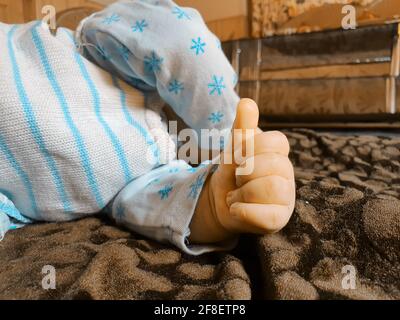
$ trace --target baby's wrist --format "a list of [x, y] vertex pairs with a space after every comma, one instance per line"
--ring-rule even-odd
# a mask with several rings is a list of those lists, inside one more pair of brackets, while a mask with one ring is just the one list
[[223, 241], [228, 239], [233, 238], [234, 234], [228, 231], [221, 223], [218, 218], [211, 181], [213, 175], [211, 174], [205, 183], [197, 204], [190, 226], [191, 233], [189, 239], [190, 242], [195, 243], [214, 243]]

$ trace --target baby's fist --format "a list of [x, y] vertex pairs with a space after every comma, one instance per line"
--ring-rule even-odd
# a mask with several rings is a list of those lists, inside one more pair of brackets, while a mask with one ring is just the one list
[[[244, 99], [239, 103], [233, 133], [232, 131], [233, 142], [229, 143], [221, 158], [222, 162], [218, 169], [211, 178], [211, 188], [214, 198], [216, 215], [221, 225], [231, 232], [237, 233], [246, 232], [261, 234], [277, 232], [283, 228], [288, 222], [294, 209], [295, 201], [295, 187], [293, 167], [288, 157], [289, 151], [289, 144], [285, 135], [278, 131], [262, 132], [257, 128], [258, 122], [258, 107], [252, 100]], [[233, 160], [230, 164], [228, 158]]]

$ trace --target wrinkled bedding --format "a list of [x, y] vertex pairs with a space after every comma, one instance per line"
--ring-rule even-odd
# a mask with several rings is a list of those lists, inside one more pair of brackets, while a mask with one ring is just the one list
[[[286, 132], [292, 147], [291, 157], [295, 166], [297, 189], [297, 202], [295, 212], [287, 227], [277, 234], [260, 237], [248, 235], [243, 236], [237, 248], [231, 252], [209, 254], [198, 257], [186, 256], [171, 246], [157, 243], [117, 227], [111, 222], [98, 216], [73, 222], [40, 224], [9, 232], [0, 244], [0, 299], [400, 299], [400, 139], [369, 136], [343, 136], [304, 130]], [[50, 264], [56, 268], [56, 290], [43, 290], [42, 285], [42, 267]], [[346, 275], [342, 269], [347, 266], [355, 267], [355, 289], [344, 289], [342, 282]]]

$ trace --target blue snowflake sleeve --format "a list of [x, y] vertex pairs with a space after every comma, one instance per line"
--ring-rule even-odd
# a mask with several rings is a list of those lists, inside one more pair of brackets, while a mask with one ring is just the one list
[[117, 74], [129, 83], [143, 90], [156, 89], [160, 95], [188, 125], [200, 133], [200, 129], [230, 129], [234, 119], [236, 107], [239, 99], [234, 90], [237, 79], [235, 72], [222, 51], [220, 41], [208, 29], [199, 13], [194, 9], [178, 7], [172, 0], [143, 0], [141, 1], [118, 2], [89, 18], [81, 24], [77, 37], [81, 45], [85, 48], [84, 54], [107, 70]]
[[202, 164], [197, 168], [193, 168], [183, 161], [176, 160], [167, 165], [160, 167], [133, 181], [120, 192], [113, 202], [111, 213], [116, 222], [138, 233], [161, 242], [169, 242], [175, 245], [188, 254], [197, 255], [212, 251], [229, 250], [235, 246], [236, 240], [212, 245], [191, 245], [187, 240], [190, 234], [190, 225], [200, 193], [207, 178], [213, 166], [207, 162]]

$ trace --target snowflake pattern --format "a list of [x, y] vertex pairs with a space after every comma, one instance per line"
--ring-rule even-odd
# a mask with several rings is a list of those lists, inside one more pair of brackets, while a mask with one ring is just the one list
[[144, 62], [145, 70], [148, 72], [156, 72], [161, 70], [161, 65], [163, 61], [163, 58], [157, 56], [155, 52], [153, 51], [150, 56], [145, 56], [144, 58]]
[[216, 92], [219, 96], [222, 95], [222, 90], [226, 88], [227, 87], [223, 84], [224, 78], [221, 76], [219, 79], [215, 74], [212, 78], [213, 82], [208, 84], [208, 88], [212, 90], [209, 93], [209, 95], [214, 95]]
[[170, 193], [173, 189], [173, 186], [171, 185], [166, 185], [166, 186], [158, 191], [159, 196], [160, 194], [161, 200], [164, 200], [168, 198]]
[[140, 21], [136, 21], [136, 23], [131, 27], [133, 32], [138, 32], [143, 33], [145, 28], [148, 27], [148, 22], [147, 24], [146, 20], [142, 20]]
[[115, 22], [119, 22], [120, 20], [120, 16], [117, 14], [114, 13], [109, 16], [105, 18], [104, 19], [102, 22], [103, 24], [110, 25], [114, 23]]
[[192, 44], [193, 44], [190, 49], [195, 51], [196, 55], [198, 55], [205, 52], [204, 48], [206, 45], [206, 43], [202, 41], [200, 37], [198, 37], [196, 41], [196, 39], [192, 39]]
[[181, 84], [178, 80], [174, 80], [169, 83], [169, 92], [172, 92], [176, 94], [176, 95], [180, 93], [180, 92], [184, 90], [184, 87], [182, 82]]
[[176, 6], [175, 8], [174, 6], [172, 13], [176, 15], [179, 20], [184, 19], [191, 20], [190, 16], [182, 9], [180, 7]]
[[203, 173], [203, 174], [197, 177], [195, 181], [190, 187], [190, 191], [188, 195], [189, 198], [196, 199], [199, 193], [199, 192], [203, 185], [205, 181], [204, 180], [206, 173]]
[[224, 115], [222, 112], [218, 111], [219, 112], [214, 112], [209, 116], [208, 120], [213, 123], [213, 124], [220, 123]]

